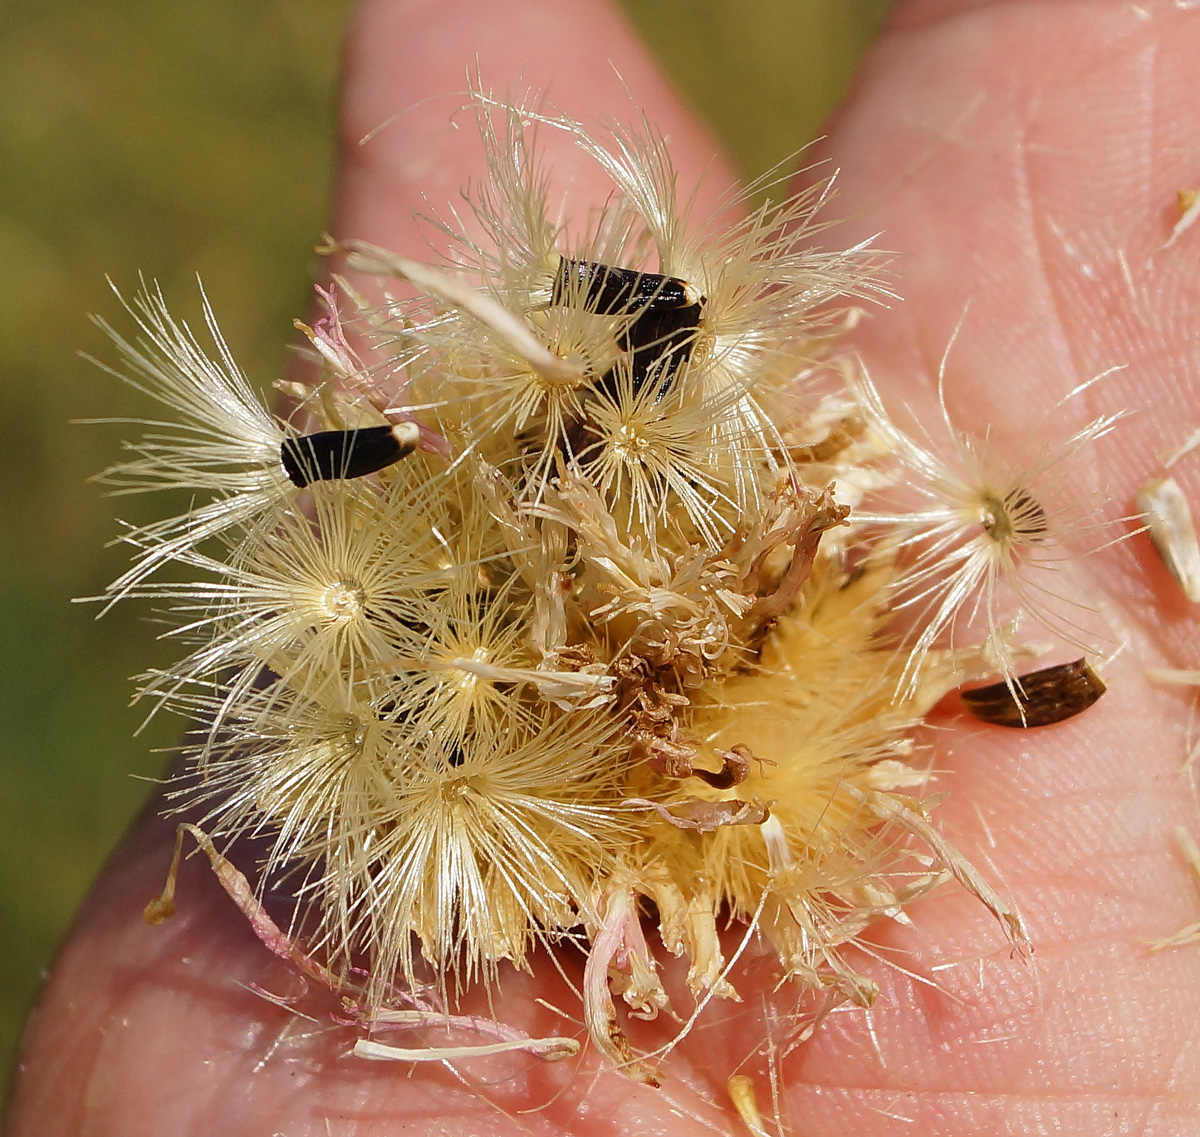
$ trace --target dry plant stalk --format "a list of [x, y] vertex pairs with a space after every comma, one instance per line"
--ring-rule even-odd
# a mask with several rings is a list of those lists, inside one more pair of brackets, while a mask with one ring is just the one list
[[[122, 493], [183, 487], [195, 496], [187, 513], [125, 532], [136, 560], [101, 599], [149, 598], [169, 607], [182, 658], [140, 678], [139, 698], [204, 725], [168, 795], [193, 821], [226, 886], [267, 942], [352, 999], [359, 1022], [377, 1031], [452, 1008], [461, 993], [566, 942], [586, 952], [584, 1014], [593, 1042], [629, 1075], [654, 1084], [659, 1070], [627, 1037], [623, 1017], [651, 1018], [671, 1005], [658, 973], [662, 952], [685, 957], [696, 1006], [737, 995], [717, 927], [732, 918], [773, 945], [784, 977], [823, 1006], [870, 1005], [878, 990], [844, 952], [864, 932], [953, 877], [989, 907], [1018, 951], [1027, 945], [1018, 917], [931, 823], [912, 731], [948, 689], [989, 674], [1015, 684], [1015, 617], [1046, 591], [1072, 507], [1059, 501], [1063, 464], [1113, 424], [1105, 418], [1014, 466], [947, 421], [949, 458], [894, 427], [868, 377], [835, 352], [851, 304], [882, 291], [872, 250], [820, 251], [814, 244], [830, 184], [751, 209], [749, 190], [724, 201], [745, 211], [732, 227], [697, 219], [679, 193], [665, 141], [648, 124], [598, 141], [572, 120], [476, 97], [474, 105], [489, 163], [447, 264], [426, 266], [358, 241], [343, 241], [351, 268], [379, 275], [382, 300], [366, 301], [344, 280], [323, 293], [325, 315], [305, 331], [324, 369], [289, 420], [275, 416], [252, 392], [205, 308], [213, 355], [146, 290], [129, 307], [142, 332], [134, 343], [112, 333], [125, 361], [120, 375], [169, 408], [179, 425], [156, 423], [102, 479]], [[551, 218], [537, 133], [564, 132], [610, 176], [614, 192], [580, 229]], [[258, 897], [283, 880], [310, 914], [300, 945], [266, 917]], [[242, 837], [267, 839], [254, 891], [231, 865]], [[430, 1054], [488, 1053], [522, 1043], [493, 1028], [492, 1042]], [[889, 485], [918, 489], [919, 509], [889, 505]], [[413, 1051], [367, 1042], [362, 1056], [411, 1058]], [[573, 1048], [540, 1038], [525, 1048], [559, 1057]]]

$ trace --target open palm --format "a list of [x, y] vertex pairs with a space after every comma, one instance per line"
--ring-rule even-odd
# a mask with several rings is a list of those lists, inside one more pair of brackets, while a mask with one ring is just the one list
[[[884, 230], [904, 299], [855, 331], [855, 343], [888, 402], [926, 420], [937, 414], [935, 378], [942, 352], [962, 322], [947, 374], [947, 405], [957, 425], [1014, 445], [1078, 382], [1118, 364], [1126, 367], [1062, 409], [1064, 431], [1126, 407], [1137, 413], [1095, 447], [1081, 480], [1109, 498], [1096, 512], [1112, 519], [1128, 512], [1139, 484], [1161, 471], [1156, 457], [1200, 425], [1200, 225], [1164, 249], [1177, 215], [1176, 190], [1200, 187], [1200, 11], [1180, 0], [909, 1], [898, 5], [823, 149], [840, 170], [840, 245]], [[1037, 952], [1031, 964], [1014, 958], [984, 909], [950, 887], [913, 907], [914, 929], [881, 928], [874, 942], [906, 971], [862, 961], [883, 988], [876, 1010], [834, 1015], [809, 1042], [773, 1063], [781, 1125], [796, 1134], [1192, 1134], [1200, 1127], [1200, 945], [1152, 953], [1147, 944], [1197, 920], [1200, 898], [1172, 839], [1175, 825], [1197, 827], [1191, 783], [1181, 768], [1195, 724], [1188, 692], [1154, 687], [1146, 667], [1200, 668], [1200, 623], [1140, 537], [1084, 561], [1073, 581], [1119, 649], [1105, 671], [1111, 691], [1089, 714], [1029, 735], [948, 719], [934, 737], [942, 827], [1020, 909]], [[738, 978], [745, 1004], [717, 1008], [669, 1058], [664, 1089], [648, 1089], [606, 1069], [598, 1055], [552, 1065], [509, 1058], [416, 1069], [346, 1058], [353, 1031], [270, 1002], [244, 985], [295, 995], [298, 979], [265, 951], [198, 858], [184, 867], [179, 916], [159, 929], [145, 926], [140, 910], [162, 884], [173, 828], [149, 813], [110, 863], [75, 925], [28, 1032], [9, 1126], [14, 1137], [179, 1135], [361, 1137], [371, 1134], [744, 1133], [725, 1092], [726, 1075], [749, 1056], [764, 1113], [774, 1113], [760, 1050], [787, 1035], [766, 969]], [[468, 67], [499, 92], [533, 86], [588, 124], [635, 113], [630, 95], [667, 134], [685, 186], [703, 171], [713, 192], [726, 182], [704, 135], [684, 114], [619, 20], [598, 2], [365, 0], [350, 38], [344, 99], [344, 162], [335, 232], [423, 256], [410, 211], [450, 200], [480, 165], [469, 139], [444, 125], [457, 99], [422, 99], [463, 89]], [[547, 967], [506, 979], [495, 1013], [538, 1034], [571, 1030], [538, 999], [576, 1013], [562, 980]], [[585, 208], [601, 186], [566, 148], [551, 156], [558, 185]], [[1200, 450], [1172, 471], [1193, 499], [1200, 500]], [[406, 108], [366, 146], [357, 141]]]

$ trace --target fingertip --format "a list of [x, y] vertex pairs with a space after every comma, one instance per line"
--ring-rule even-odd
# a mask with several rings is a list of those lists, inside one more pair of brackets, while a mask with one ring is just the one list
[[[731, 181], [709, 134], [692, 116], [616, 7], [598, 0], [517, 0], [501, 5], [469, 0], [363, 0], [356, 13], [346, 41], [342, 95], [342, 167], [337, 194], [335, 230], [339, 235], [360, 237], [413, 256], [428, 256], [428, 238], [411, 213], [457, 200], [461, 187], [484, 168], [479, 136], [459, 116], [473, 82], [504, 100], [538, 95], [551, 111], [571, 115], [593, 131], [614, 120], [627, 122], [645, 112], [666, 137], [685, 189], [710, 170], [713, 196]], [[569, 138], [550, 132], [541, 145], [552, 182], [550, 201], [557, 202], [564, 194], [583, 205], [600, 204], [608, 194], [608, 181]]]

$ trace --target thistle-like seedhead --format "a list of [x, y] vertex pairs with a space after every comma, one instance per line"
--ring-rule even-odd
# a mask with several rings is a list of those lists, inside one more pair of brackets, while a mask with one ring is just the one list
[[[670, 1005], [642, 919], [653, 911], [665, 950], [686, 956], [697, 1006], [737, 990], [717, 929], [730, 918], [773, 945], [781, 977], [825, 1002], [868, 1005], [878, 992], [845, 952], [875, 919], [906, 920], [905, 907], [952, 876], [981, 900], [1020, 948], [1021, 921], [931, 824], [916, 729], [948, 689], [990, 671], [1015, 684], [1015, 648], [1001, 638], [1000, 589], [1038, 616], [1034, 583], [1066, 546], [1072, 512], [1059, 504], [1060, 473], [1113, 422], [1101, 419], [1017, 464], [950, 425], [945, 444], [916, 442], [894, 426], [866, 376], [849, 382], [834, 341], [851, 301], [882, 292], [868, 247], [833, 253], [812, 247], [829, 184], [756, 207], [738, 190], [707, 220], [679, 190], [665, 141], [646, 125], [596, 139], [570, 119], [477, 96], [473, 103], [487, 156], [486, 175], [436, 227], [453, 248], [435, 267], [356, 240], [341, 240], [349, 269], [376, 275], [383, 299], [364, 300], [348, 280], [321, 294], [326, 313], [306, 332], [323, 372], [309, 385], [285, 385], [300, 409], [285, 423], [261, 408], [219, 338], [211, 360], [154, 295], [134, 302], [148, 343], [117, 341], [136, 383], [176, 412], [182, 423], [136, 445], [138, 457], [107, 475], [122, 490], [185, 485], [198, 495], [188, 513], [130, 532], [138, 560], [108, 594], [164, 601], [183, 659], [144, 678], [141, 695], [201, 724], [169, 795], [229, 849], [257, 849], [259, 893], [286, 882], [300, 907], [291, 931], [368, 1022], [392, 1010], [399, 990], [430, 983], [450, 1006], [472, 983], [496, 984], [503, 966], [542, 967], [539, 951], [567, 941], [586, 952], [583, 1011], [595, 1043], [619, 1065], [648, 1082], [658, 1076], [625, 1036], [614, 1001], [647, 1018]], [[551, 208], [535, 142], [538, 131], [564, 131], [612, 178], [612, 196], [580, 224]], [[899, 482], [918, 499], [899, 508], [879, 504]], [[966, 640], [973, 605], [987, 617], [979, 642]], [[197, 581], [158, 580], [164, 565], [185, 566]]]

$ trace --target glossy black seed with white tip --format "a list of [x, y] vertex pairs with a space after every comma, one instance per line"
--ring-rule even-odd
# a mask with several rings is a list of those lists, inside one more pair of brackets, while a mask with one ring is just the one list
[[280, 459], [289, 480], [300, 489], [317, 481], [358, 478], [381, 470], [412, 453], [416, 448], [420, 430], [413, 422], [404, 423], [340, 431], [324, 431], [284, 441], [280, 449]]

